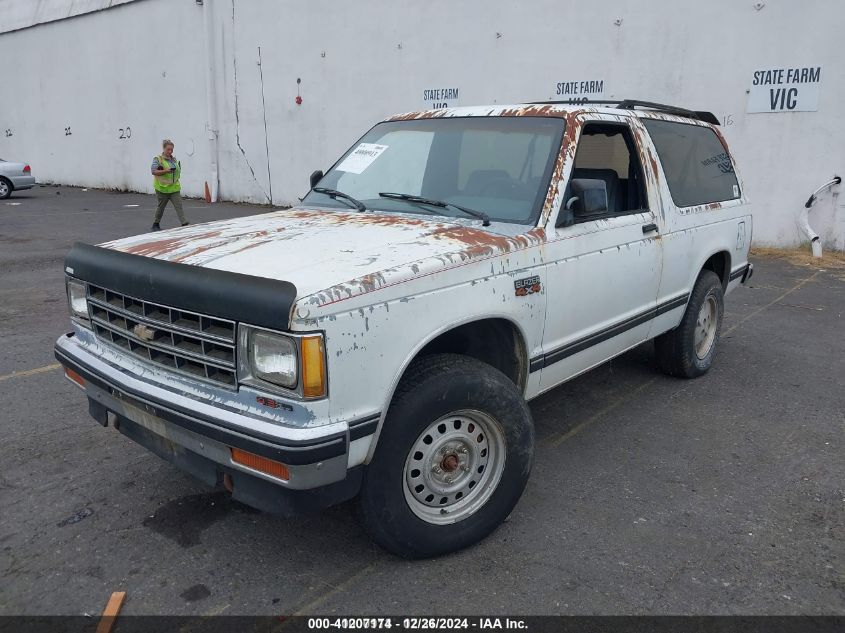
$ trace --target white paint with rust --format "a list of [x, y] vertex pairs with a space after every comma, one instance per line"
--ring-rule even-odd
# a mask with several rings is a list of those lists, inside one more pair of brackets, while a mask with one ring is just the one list
[[[299, 290], [289, 323], [292, 331], [325, 331], [328, 363], [329, 399], [297, 405], [307, 408], [310, 426], [343, 423], [386, 412], [398, 380], [420, 350], [435, 337], [463, 323], [492, 318], [510, 321], [521, 337], [525, 362], [689, 292], [705, 261], [714, 253], [729, 252], [733, 271], [746, 264], [749, 242], [736, 240], [740, 223], [752, 230], [748, 198], [680, 210], [673, 205], [656, 152], [639, 117], [680, 118], [602, 108], [544, 107], [542, 115], [566, 117], [568, 128], [559, 152], [560, 167], [550, 181], [545, 211], [536, 226], [495, 223], [485, 229], [478, 220], [302, 207], [117, 240], [103, 246], [144, 256], [292, 282]], [[556, 220], [582, 126], [589, 121], [629, 122], [635, 138], [645, 177], [649, 211], [555, 228]], [[678, 324], [685, 310], [683, 305], [527, 376], [523, 394], [529, 399]], [[489, 116], [538, 113], [536, 107], [497, 106], [439, 111], [435, 116]], [[543, 291], [519, 297], [515, 293], [514, 280], [538, 275]], [[350, 467], [368, 458], [375, 444], [366, 439], [357, 441], [350, 454]], [[657, 223], [658, 234], [643, 234], [642, 226]]]

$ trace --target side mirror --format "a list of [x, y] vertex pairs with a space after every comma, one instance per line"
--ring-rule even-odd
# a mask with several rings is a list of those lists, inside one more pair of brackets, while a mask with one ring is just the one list
[[310, 176], [310, 185], [311, 189], [317, 186], [321, 179], [323, 178], [324, 174], [322, 170], [315, 170]]
[[598, 179], [579, 179], [571, 180], [571, 188], [572, 196], [576, 198], [573, 204], [573, 208], [577, 216], [586, 216], [607, 213], [608, 209], [608, 198], [606, 184], [604, 180]]

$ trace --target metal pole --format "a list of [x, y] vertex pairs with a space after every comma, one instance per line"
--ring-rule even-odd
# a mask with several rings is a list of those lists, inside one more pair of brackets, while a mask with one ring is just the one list
[[205, 78], [207, 98], [207, 129], [209, 144], [209, 181], [207, 181], [209, 197], [209, 202], [216, 202], [218, 198], [218, 137], [217, 114], [217, 98], [215, 82], [215, 57], [214, 34], [214, 21], [211, 5], [214, 0], [204, 0], [203, 4], [204, 30], [204, 35], [206, 55], [205, 66]]
[[260, 45], [258, 48], [258, 62], [260, 78], [264, 127], [265, 137], [265, 145], [267, 164], [270, 204], [273, 205], [272, 182], [269, 148], [269, 143], [267, 127], [266, 108], [264, 88], [263, 73], [261, 50]]

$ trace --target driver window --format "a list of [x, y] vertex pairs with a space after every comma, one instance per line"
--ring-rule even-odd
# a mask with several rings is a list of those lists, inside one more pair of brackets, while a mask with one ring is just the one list
[[566, 189], [565, 204], [574, 214], [575, 221], [579, 222], [637, 212], [647, 207], [643, 184], [642, 170], [629, 127], [625, 124], [587, 123], [581, 134], [570, 179]]

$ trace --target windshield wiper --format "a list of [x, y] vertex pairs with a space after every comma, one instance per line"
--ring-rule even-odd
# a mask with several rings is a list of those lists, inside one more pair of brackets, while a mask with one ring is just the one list
[[311, 191], [327, 195], [333, 199], [340, 198], [349, 202], [360, 212], [367, 211], [367, 209], [363, 202], [360, 201], [348, 194], [337, 190], [323, 187], [314, 187]]
[[490, 226], [490, 217], [484, 212], [478, 211], [449, 202], [437, 200], [411, 194], [388, 192], [380, 192], [379, 196], [384, 198], [408, 201], [443, 208], [451, 207], [459, 210], [482, 221], [483, 226]]

